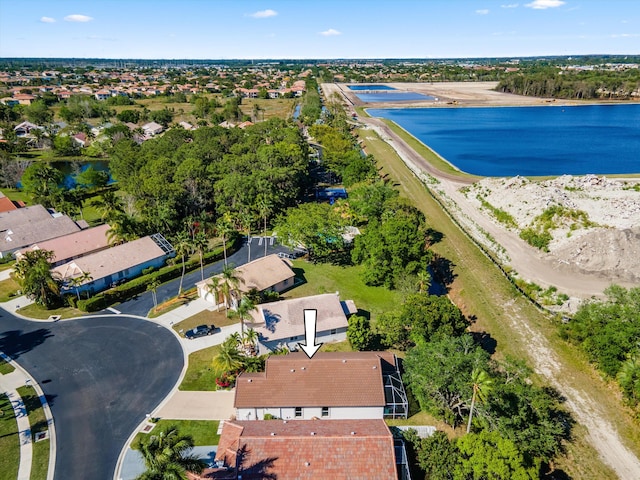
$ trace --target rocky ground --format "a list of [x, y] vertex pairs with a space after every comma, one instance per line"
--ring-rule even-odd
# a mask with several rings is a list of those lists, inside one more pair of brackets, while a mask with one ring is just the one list
[[482, 200], [495, 208], [508, 213], [517, 225], [509, 227], [503, 220], [502, 226], [514, 230], [519, 234], [523, 229], [530, 228], [545, 231], [539, 216], [553, 207], [563, 213], [554, 215], [547, 230], [552, 238], [548, 245], [549, 255], [552, 259], [571, 268], [607, 278], [612, 282], [623, 282], [640, 283], [640, 179], [613, 179], [591, 175], [574, 177], [566, 175], [550, 180], [536, 182], [520, 177], [505, 179], [486, 178], [468, 188], [465, 193], [468, 200], [478, 208], [497, 218], [490, 208], [482, 205]]

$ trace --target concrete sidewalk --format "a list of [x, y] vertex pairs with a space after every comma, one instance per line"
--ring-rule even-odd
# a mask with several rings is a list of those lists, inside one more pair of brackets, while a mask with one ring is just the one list
[[30, 480], [33, 450], [31, 430], [27, 411], [23, 401], [16, 388], [26, 385], [28, 379], [24, 376], [22, 372], [17, 369], [10, 373], [5, 375], [0, 375], [0, 391], [5, 392], [10, 401], [15, 414], [18, 430], [20, 446], [20, 459], [17, 480]]

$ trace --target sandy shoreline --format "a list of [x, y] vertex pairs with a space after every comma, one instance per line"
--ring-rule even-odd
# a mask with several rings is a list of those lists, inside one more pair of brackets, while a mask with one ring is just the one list
[[[472, 236], [499, 259], [518, 273], [518, 277], [546, 288], [555, 287], [572, 298], [562, 306], [566, 310], [574, 311], [582, 300], [600, 296], [611, 283], [618, 283], [629, 287], [640, 285], [640, 274], [635, 274], [635, 267], [640, 265], [640, 238], [634, 226], [640, 224], [640, 189], [633, 187], [640, 179], [636, 178], [597, 180], [604, 177], [585, 176], [559, 177], [554, 180], [528, 182], [465, 176], [443, 172], [422, 157], [380, 119], [360, 117], [360, 121], [392, 146], [412, 171], [426, 182], [435, 179], [436, 184], [428, 185]], [[455, 101], [458, 106], [586, 105], [584, 102], [550, 102], [546, 99], [525, 97], [491, 91], [496, 82], [473, 83], [409, 84], [386, 84], [397, 88], [436, 96], [439, 101], [366, 104], [372, 108], [445, 107], [452, 107], [447, 102]], [[551, 205], [560, 205], [566, 208], [584, 211], [598, 226], [569, 231], [567, 225], [557, 228], [548, 253], [532, 247], [519, 237], [519, 232], [531, 225], [536, 217], [519, 213], [526, 211], [540, 213]], [[513, 215], [517, 220], [517, 226], [509, 228], [499, 222], [478, 200], [480, 190], [490, 204]], [[347, 89], [345, 84], [322, 84], [326, 97], [336, 93], [346, 100], [348, 110], [355, 111], [354, 92]]]

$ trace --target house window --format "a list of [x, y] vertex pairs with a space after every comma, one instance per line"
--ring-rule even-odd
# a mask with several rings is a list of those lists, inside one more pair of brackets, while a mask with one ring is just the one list
[[330, 332], [331, 335], [335, 335], [337, 333], [337, 329], [332, 329]]
[[290, 337], [290, 341], [294, 341], [297, 340], [298, 337], [296, 336], [292, 337]]
[[297, 418], [301, 418], [302, 416], [302, 407], [295, 407], [295, 417]]
[[328, 417], [329, 415], [329, 407], [322, 407], [322, 411], [321, 416], [324, 417]]
[[284, 286], [288, 285], [289, 279], [285, 279], [283, 283]]

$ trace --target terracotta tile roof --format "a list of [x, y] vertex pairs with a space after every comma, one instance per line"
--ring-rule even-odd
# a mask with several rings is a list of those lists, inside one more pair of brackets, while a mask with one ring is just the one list
[[329, 331], [333, 329], [344, 328], [348, 327], [347, 313], [352, 313], [350, 307], [340, 300], [337, 293], [330, 293], [300, 298], [290, 299], [282, 301], [259, 305], [256, 312], [252, 314], [254, 322], [251, 326], [259, 335], [262, 341], [288, 340], [292, 337], [304, 335], [304, 309], [317, 309], [317, 332]]
[[6, 212], [11, 210], [15, 210], [18, 208], [10, 199], [0, 192], [0, 212]]
[[[287, 279], [293, 279], [295, 275], [288, 260], [281, 258], [274, 254], [262, 257], [236, 268], [235, 273], [240, 280], [238, 290], [244, 293], [248, 292], [254, 288], [259, 291], [265, 290]], [[210, 282], [210, 278], [196, 283], [198, 287], [204, 286]]]
[[68, 261], [74, 258], [107, 248], [109, 245], [107, 235], [110, 225], [101, 225], [96, 227], [90, 228], [53, 239], [37, 243], [28, 248], [16, 252], [17, 259], [25, 250], [48, 250], [55, 252], [54, 263]]
[[299, 479], [315, 479], [386, 480], [397, 479], [393, 436], [383, 420], [319, 420], [281, 421], [272, 420], [268, 421], [243, 421], [225, 422], [215, 458], [224, 461], [226, 465], [235, 468], [238, 461], [243, 480], [250, 479], [276, 478], [280, 480]]
[[299, 352], [281, 356], [272, 356], [267, 359], [265, 373], [243, 373], [237, 377], [234, 408], [291, 407], [320, 407], [385, 406], [385, 401], [382, 373], [391, 365], [395, 365], [395, 356], [387, 352], [318, 352], [311, 360], [303, 353]]

